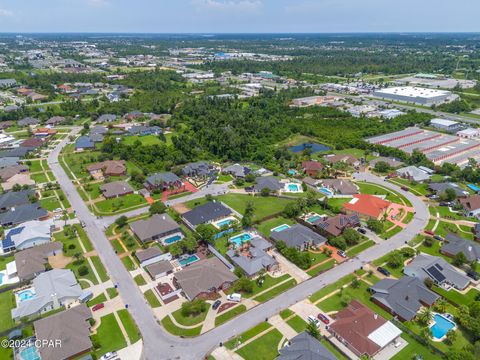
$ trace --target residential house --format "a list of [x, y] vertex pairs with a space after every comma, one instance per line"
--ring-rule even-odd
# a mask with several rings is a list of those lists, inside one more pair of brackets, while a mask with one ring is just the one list
[[140, 118], [144, 116], [144, 113], [141, 112], [137, 110], [133, 111], [132, 111], [124, 115], [124, 118], [129, 121], [131, 121]]
[[266, 252], [274, 247], [271, 243], [259, 236], [254, 236], [249, 242], [236, 249], [231, 249], [227, 251], [227, 255], [235, 265], [241, 268], [248, 277], [255, 277], [261, 270], [270, 271], [274, 271], [278, 269], [278, 261]]
[[405, 163], [399, 159], [394, 157], [377, 157], [369, 162], [369, 164], [371, 167], [375, 167], [376, 164], [380, 162], [384, 162], [388, 164], [389, 167], [395, 169], [399, 167], [404, 166]]
[[358, 301], [354, 299], [348, 307], [338, 312], [333, 323], [329, 325], [329, 330], [333, 336], [340, 341], [358, 357], [366, 356], [372, 358], [387, 346], [396, 342], [399, 338], [402, 332], [392, 323], [386, 320]]
[[468, 196], [469, 192], [463, 189], [458, 185], [454, 183], [449, 182], [445, 182], [443, 183], [433, 183], [429, 184], [429, 189], [437, 195], [439, 196], [445, 193], [447, 189], [453, 190], [455, 193], [456, 197], [460, 197], [464, 198]]
[[474, 237], [476, 241], [480, 241], [480, 223], [476, 223], [474, 227]]
[[103, 196], [107, 199], [116, 198], [130, 194], [134, 194], [134, 190], [127, 182], [123, 181], [115, 181], [113, 182], [107, 183], [100, 186], [100, 192], [101, 190]]
[[54, 127], [61, 124], [65, 122], [65, 117], [59, 116], [55, 116], [53, 117], [52, 117], [46, 121], [46, 125], [48, 126], [52, 126]]
[[295, 224], [285, 229], [280, 231], [271, 231], [270, 238], [276, 242], [283, 241], [286, 245], [288, 247], [296, 248], [302, 251], [312, 247], [317, 248], [327, 242], [326, 238], [307, 227], [303, 225], [299, 224]]
[[75, 150], [80, 151], [88, 149], [94, 149], [95, 147], [95, 143], [87, 136], [81, 136], [76, 140], [75, 145]]
[[145, 266], [145, 269], [150, 276], [153, 280], [157, 280], [162, 277], [166, 276], [172, 273], [173, 273], [174, 268], [170, 261], [165, 260], [161, 260], [161, 261], [156, 262], [149, 265]]
[[459, 290], [465, 289], [470, 283], [470, 279], [453, 266], [440, 257], [428, 255], [422, 253], [414, 258], [410, 263], [405, 266], [404, 273], [409, 276], [417, 278], [422, 281], [429, 278], [436, 284], [439, 286], [452, 286]]
[[376, 219], [380, 219], [387, 211], [391, 203], [378, 197], [368, 194], [354, 194], [352, 200], [348, 202], [343, 205], [343, 209], [346, 214], [352, 214], [356, 213], [361, 218], [366, 219], [371, 218]]
[[246, 175], [252, 172], [253, 171], [249, 168], [245, 166], [241, 165], [237, 163], [226, 167], [222, 170], [222, 173], [231, 175], [236, 178], [245, 178]]
[[156, 214], [147, 219], [138, 220], [130, 223], [130, 227], [135, 236], [138, 238], [140, 242], [145, 243], [153, 241], [157, 241], [164, 245], [169, 245], [176, 241], [181, 240], [184, 236], [180, 226], [166, 213], [164, 214]]
[[9, 88], [15, 86], [16, 86], [17, 83], [15, 79], [0, 79], [0, 88], [5, 89], [5, 88]]
[[157, 189], [164, 191], [170, 189], [178, 189], [183, 186], [183, 182], [178, 176], [171, 172], [163, 172], [161, 173], [156, 173], [147, 177], [147, 178], [144, 184], [145, 188], [150, 191]]
[[162, 133], [162, 129], [160, 127], [156, 126], [135, 125], [128, 129], [128, 134], [134, 136], [158, 135]]
[[255, 183], [253, 187], [253, 191], [258, 193], [262, 191], [263, 189], [267, 189], [271, 192], [278, 192], [283, 189], [284, 189], [284, 184], [281, 183], [276, 177], [272, 176], [268, 176], [264, 177], [258, 177], [255, 179]]
[[47, 137], [55, 135], [57, 132], [57, 130], [47, 127], [43, 128], [38, 128], [33, 131], [33, 135], [36, 137], [41, 137], [39, 138], [46, 137]]
[[21, 318], [37, 316], [43, 313], [63, 307], [67, 307], [74, 303], [83, 295], [83, 291], [77, 281], [73, 272], [68, 269], [55, 269], [41, 273], [33, 280], [31, 290], [36, 295], [26, 301], [17, 302], [17, 307], [11, 310], [12, 317], [15, 321]]
[[7, 167], [13, 166], [18, 164], [20, 160], [20, 158], [10, 157], [3, 157], [5, 158], [0, 158], [0, 169], [3, 169]]
[[135, 255], [138, 260], [141, 267], [144, 267], [160, 261], [164, 260], [168, 261], [172, 259], [171, 253], [164, 253], [158, 246], [153, 246], [146, 249], [136, 251]]
[[239, 278], [232, 272], [216, 257], [211, 258], [205, 259], [192, 264], [175, 273], [173, 280], [175, 287], [182, 290], [188, 300], [192, 301], [196, 299], [214, 299], [218, 297], [218, 292], [229, 289], [234, 282]]
[[409, 321], [413, 319], [422, 307], [430, 308], [440, 297], [439, 295], [427, 288], [423, 282], [416, 277], [404, 276], [398, 280], [396, 279], [383, 279], [371, 286], [370, 290], [372, 294], [371, 300], [378, 305], [396, 317], [403, 321]]
[[1, 169], [0, 170], [0, 180], [1, 182], [5, 182], [15, 175], [22, 173], [28, 172], [29, 168], [25, 165], [15, 165]]
[[104, 176], [119, 176], [126, 175], [127, 169], [124, 160], [108, 160], [101, 162], [90, 165], [87, 167], [87, 171], [95, 178], [100, 178]]
[[3, 213], [0, 213], [0, 225], [5, 226], [10, 226], [15, 225], [29, 221], [34, 220], [43, 220], [48, 218], [48, 211], [42, 208], [39, 203], [30, 203], [28, 204], [20, 205], [16, 207], [12, 207], [7, 211]]
[[290, 339], [287, 344], [279, 349], [279, 355], [275, 360], [335, 360], [338, 358], [328, 350], [320, 341], [304, 331]]
[[13, 207], [21, 205], [30, 204], [30, 200], [35, 194], [34, 190], [29, 189], [27, 190], [23, 190], [15, 192], [11, 191], [0, 195], [0, 212], [6, 211]]
[[358, 187], [354, 183], [349, 180], [345, 179], [323, 179], [318, 183], [324, 188], [330, 190], [333, 194], [344, 195], [351, 195], [358, 194]]
[[183, 167], [182, 172], [183, 176], [185, 176], [195, 178], [206, 178], [212, 175], [212, 174], [215, 170], [215, 167], [207, 162], [199, 161], [200, 162], [190, 163], [188, 164]]
[[360, 219], [356, 212], [348, 215], [340, 214], [336, 215], [332, 217], [323, 217], [312, 223], [312, 224], [320, 233], [328, 238], [340, 236], [346, 230], [344, 229], [355, 227], [360, 225]]
[[227, 207], [219, 202], [213, 201], [207, 203], [203, 205], [198, 206], [182, 215], [183, 221], [192, 229], [201, 224], [207, 224], [227, 217], [232, 215], [232, 210]]
[[463, 207], [464, 212], [466, 216], [477, 217], [480, 215], [480, 195], [476, 194], [477, 195], [473, 195], [466, 198], [462, 198], [458, 199], [459, 204]]
[[445, 237], [445, 241], [441, 247], [440, 252], [447, 256], [451, 257], [455, 257], [458, 253], [463, 253], [469, 263], [476, 261], [480, 261], [480, 244], [477, 243], [470, 240], [464, 239], [454, 234], [450, 233]]
[[15, 185], [26, 186], [31, 186], [35, 185], [35, 181], [31, 179], [29, 172], [26, 172], [22, 173], [16, 174], [12, 176], [6, 181], [1, 183], [1, 185], [4, 191], [8, 191], [13, 189]]
[[30, 126], [34, 126], [39, 124], [40, 123], [38, 119], [29, 117], [27, 117], [18, 121], [17, 124], [19, 127]]
[[89, 135], [96, 134], [104, 135], [107, 134], [108, 130], [108, 128], [104, 126], [98, 125], [96, 125], [92, 127], [89, 132]]
[[81, 304], [64, 311], [33, 322], [36, 340], [46, 344], [55, 344], [58, 342], [62, 346], [41, 346], [37, 348], [41, 359], [56, 360], [60, 360], [78, 358], [82, 355], [88, 353], [92, 350], [93, 346], [90, 336], [90, 324], [89, 320], [93, 317], [91, 311], [86, 304]]
[[34, 150], [36, 150], [41, 147], [47, 144], [48, 143], [48, 139], [42, 138], [29, 138], [22, 141], [19, 146], [23, 148], [28, 148]]
[[117, 118], [118, 117], [114, 114], [102, 114], [104, 115], [99, 116], [96, 121], [98, 123], [105, 123], [114, 122]]
[[323, 171], [324, 167], [324, 166], [321, 162], [312, 160], [308, 160], [310, 161], [302, 161], [302, 169], [304, 173], [308, 176], [316, 178]]
[[0, 158], [8, 157], [19, 158], [23, 158], [29, 153], [35, 150], [35, 149], [36, 148], [19, 146], [20, 147], [18, 147], [0, 152]]
[[15, 250], [21, 250], [51, 242], [52, 232], [55, 226], [53, 220], [42, 221], [34, 220], [32, 221], [27, 221], [16, 227], [6, 231], [4, 240], [2, 240], [2, 248], [3, 252], [9, 252]]
[[50, 257], [51, 257], [63, 254], [63, 244], [60, 242], [49, 242], [44, 244], [32, 247], [18, 252], [14, 254], [15, 271], [18, 277], [22, 281], [30, 281], [41, 273], [45, 271]]
[[410, 181], [419, 182], [424, 182], [430, 180], [432, 173], [430, 172], [415, 166], [408, 166], [396, 170], [396, 174], [400, 177], [406, 179]]
[[356, 167], [360, 165], [361, 164], [360, 160], [352, 155], [348, 154], [336, 154], [332, 155], [327, 155], [323, 158], [327, 161], [332, 165], [341, 162], [346, 164], [350, 166]]

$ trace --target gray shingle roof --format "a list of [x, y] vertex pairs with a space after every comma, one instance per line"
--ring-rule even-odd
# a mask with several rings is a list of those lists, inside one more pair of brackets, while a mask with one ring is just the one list
[[45, 271], [45, 266], [48, 262], [48, 256], [53, 253], [62, 251], [63, 247], [62, 242], [52, 242], [40, 245], [15, 253], [15, 260], [17, 271], [18, 277], [22, 280], [31, 278], [33, 274], [39, 273]]
[[423, 304], [432, 305], [440, 296], [427, 288], [422, 281], [416, 278], [407, 276], [403, 276], [400, 280], [390, 279], [384, 279], [378, 282], [370, 288], [374, 293], [371, 298], [381, 303], [403, 319], [407, 321], [413, 319]]
[[30, 196], [34, 195], [34, 191], [29, 189], [30, 190], [23, 190], [15, 192], [11, 191], [4, 194], [0, 195], [0, 209], [7, 209], [16, 206], [30, 203]]
[[219, 202], [209, 202], [197, 207], [190, 211], [183, 214], [183, 218], [187, 221], [194, 226], [207, 223], [216, 219], [226, 217], [232, 214], [232, 211]]
[[480, 260], [480, 244], [473, 241], [464, 239], [450, 233], [445, 238], [446, 241], [441, 248], [441, 251], [452, 255], [456, 255], [461, 252], [463, 252], [469, 262]]
[[327, 239], [305, 226], [300, 224], [295, 224], [290, 227], [284, 230], [280, 231], [272, 231], [270, 235], [271, 238], [276, 241], [283, 241], [289, 247], [302, 247], [305, 243], [312, 244], [317, 246], [326, 243]]
[[130, 226], [135, 235], [139, 238], [142, 242], [150, 239], [154, 237], [160, 237], [164, 234], [168, 234], [176, 230], [180, 231], [180, 226], [167, 214], [154, 214], [151, 218], [143, 220], [139, 220], [131, 223]]
[[164, 253], [157, 246], [153, 246], [143, 250], [139, 250], [134, 254], [141, 263], [147, 260], [149, 260], [158, 256], [162, 255]]
[[100, 186], [100, 189], [105, 197], [108, 198], [125, 195], [133, 192], [134, 190], [133, 189], [127, 182], [123, 181], [113, 181], [115, 182], [107, 183], [105, 184]]
[[48, 211], [42, 208], [38, 202], [33, 204], [28, 204], [20, 205], [14, 208], [12, 208], [8, 211], [0, 214], [0, 225], [8, 225], [10, 224], [15, 225], [24, 222], [32, 220], [36, 220], [48, 216]]
[[155, 276], [168, 272], [173, 271], [173, 266], [170, 262], [166, 260], [162, 260], [160, 261], [152, 264], [145, 267], [146, 271], [150, 274], [150, 276], [154, 278]]
[[227, 251], [227, 256], [249, 276], [253, 276], [263, 269], [267, 269], [268, 267], [277, 263], [275, 259], [264, 251], [272, 246], [269, 242], [264, 239], [260, 237], [255, 237], [250, 241], [251, 245], [248, 251], [248, 255], [241, 252], [236, 252], [235, 250], [231, 249]]
[[272, 191], [277, 191], [283, 188], [284, 187], [282, 183], [276, 178], [272, 176], [267, 176], [265, 177], [257, 177], [255, 180], [254, 190], [258, 192], [262, 191], [262, 189], [267, 188]]
[[305, 332], [302, 332], [291, 339], [288, 346], [283, 347], [279, 351], [280, 354], [277, 358], [277, 360], [336, 360], [336, 356], [331, 353], [325, 346], [312, 336]]
[[157, 173], [153, 174], [148, 177], [147, 176], [146, 182], [152, 186], [158, 186], [164, 183], [168, 184], [171, 183], [175, 183], [181, 181], [181, 180], [178, 176], [171, 172], [163, 172], [161, 173]]
[[228, 166], [222, 170], [222, 172], [233, 175], [233, 176], [238, 177], [244, 177], [249, 173], [251, 172], [251, 169], [245, 166], [238, 164], [234, 164], [229, 166]]
[[433, 191], [438, 195], [442, 194], [443, 193], [448, 189], [450, 189], [454, 190], [457, 197], [464, 196], [468, 196], [469, 192], [459, 187], [457, 184], [453, 183], [446, 182], [444, 183], [432, 183], [429, 185], [429, 189]]
[[76, 140], [75, 147], [77, 149], [82, 148], [94, 148], [95, 146], [94, 142], [88, 137], [86, 136], [81, 136]]

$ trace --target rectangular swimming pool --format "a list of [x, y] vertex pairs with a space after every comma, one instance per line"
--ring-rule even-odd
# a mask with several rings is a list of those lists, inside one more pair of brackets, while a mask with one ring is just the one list
[[21, 360], [39, 360], [41, 359], [37, 349], [35, 345], [34, 346], [33, 344], [26, 347], [19, 352], [19, 356]]
[[229, 242], [233, 243], [236, 247], [238, 247], [242, 245], [243, 243], [252, 239], [252, 236], [248, 233], [244, 233], [237, 235], [229, 239]]
[[22, 302], [34, 298], [36, 294], [35, 293], [33, 290], [29, 289], [25, 289], [17, 293], [17, 296], [20, 302]]
[[199, 261], [200, 259], [197, 255], [193, 254], [195, 255], [190, 255], [189, 257], [179, 260], [180, 265], [183, 267], [184, 267], [195, 262]]
[[270, 230], [273, 232], [279, 232], [289, 228], [291, 227], [287, 224], [283, 224], [281, 225], [276, 227]]
[[307, 222], [312, 223], [313, 223], [321, 219], [321, 216], [317, 215], [312, 215], [314, 216], [311, 216], [307, 218]]
[[232, 221], [231, 219], [226, 219], [221, 221], [220, 221], [216, 223], [217, 226], [221, 228], [221, 227], [229, 225]]
[[183, 238], [179, 235], [175, 235], [175, 236], [170, 237], [164, 240], [164, 243], [167, 244], [171, 244], [176, 242], [182, 239]]
[[448, 332], [449, 331], [455, 327], [455, 323], [454, 323], [443, 316], [439, 314], [435, 314], [434, 317], [434, 321], [435, 323], [430, 328], [432, 335], [435, 339], [442, 339]]

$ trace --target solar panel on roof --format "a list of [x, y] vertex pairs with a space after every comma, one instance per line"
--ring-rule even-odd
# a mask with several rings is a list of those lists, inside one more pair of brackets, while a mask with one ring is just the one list
[[428, 268], [427, 271], [438, 283], [442, 283], [446, 278], [445, 277], [435, 266], [432, 266]]
[[434, 265], [441, 271], [443, 271], [443, 269], [441, 265], [437, 264]]

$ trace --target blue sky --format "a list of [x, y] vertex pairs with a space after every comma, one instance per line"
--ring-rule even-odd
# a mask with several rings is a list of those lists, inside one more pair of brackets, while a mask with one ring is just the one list
[[260, 32], [438, 32], [480, 32], [480, 22], [477, 17], [480, 12], [480, 0], [457, 0], [453, 1], [439, 0], [0, 0], [0, 32], [153, 32], [157, 33]]

